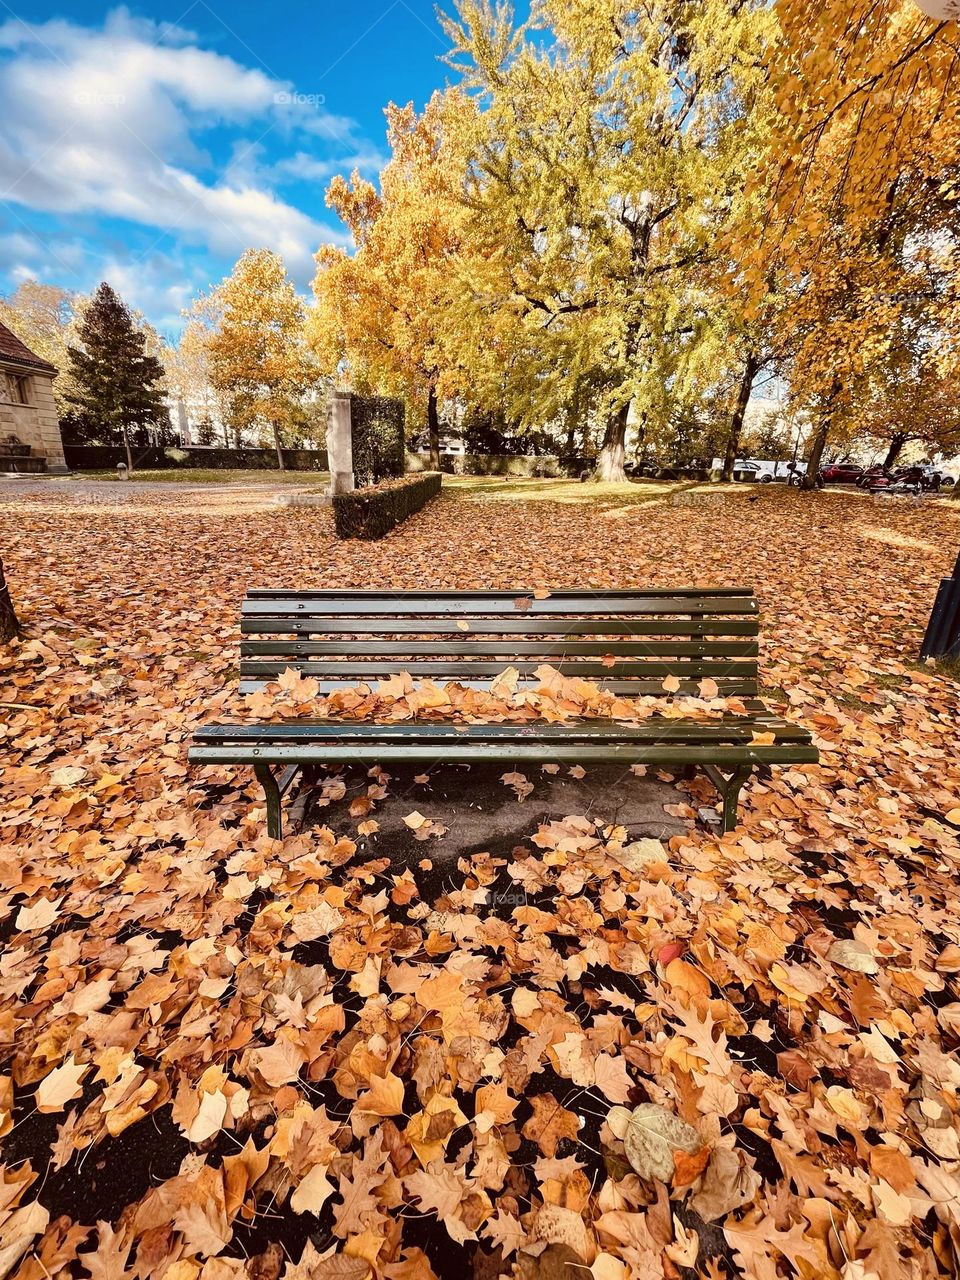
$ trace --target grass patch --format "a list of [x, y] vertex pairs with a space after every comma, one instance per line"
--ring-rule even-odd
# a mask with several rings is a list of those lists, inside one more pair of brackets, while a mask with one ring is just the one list
[[460, 496], [483, 500], [536, 501], [547, 501], [571, 504], [594, 503], [605, 500], [621, 502], [641, 503], [682, 493], [695, 488], [710, 489], [707, 485], [700, 486], [675, 482], [650, 480], [603, 483], [592, 481], [583, 482], [574, 478], [541, 478], [490, 476], [449, 476], [445, 474], [443, 479], [444, 491], [451, 491]]
[[851, 693], [840, 693], [834, 695], [835, 699], [840, 705], [853, 710], [868, 711], [872, 709], [870, 704], [855, 695]]
[[908, 682], [908, 677], [889, 673], [885, 674], [880, 674], [875, 677], [875, 683], [879, 688], [888, 689], [898, 689], [904, 687]]

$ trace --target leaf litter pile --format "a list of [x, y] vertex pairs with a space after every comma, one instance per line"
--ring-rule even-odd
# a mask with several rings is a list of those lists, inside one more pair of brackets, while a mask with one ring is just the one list
[[[857, 497], [766, 492], [755, 502], [555, 503], [443, 497], [381, 544], [336, 543], [325, 511], [191, 509], [178, 494], [137, 495], [108, 508], [74, 505], [53, 488], [0, 508], [0, 544], [26, 634], [0, 661], [0, 936], [0, 1277], [144, 1278], [456, 1277], [842, 1277], [846, 1280], [955, 1275], [960, 1257], [960, 846], [960, 750], [956, 680], [913, 661], [936, 586], [960, 543], [957, 505], [882, 505]], [[265, 835], [262, 798], [245, 770], [187, 768], [185, 739], [200, 722], [250, 716], [235, 688], [238, 605], [247, 586], [402, 587], [753, 585], [761, 599], [764, 694], [770, 706], [813, 729], [822, 763], [753, 777], [736, 831], [723, 837], [693, 819], [716, 798], [703, 780], [684, 781], [675, 809], [686, 830], [661, 844], [592, 814], [541, 821], [530, 800], [529, 836], [512, 851], [459, 852], [456, 833], [430, 820], [428, 784], [407, 824], [422, 841], [415, 858], [393, 860], [375, 816], [393, 781], [385, 769], [324, 775], [319, 822], [276, 843]], [[522, 797], [538, 771], [505, 780]]]

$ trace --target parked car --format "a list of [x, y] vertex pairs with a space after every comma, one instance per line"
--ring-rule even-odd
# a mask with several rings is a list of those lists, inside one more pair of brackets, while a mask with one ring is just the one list
[[941, 470], [943, 469], [927, 464], [919, 464], [918, 469], [928, 478], [930, 489], [939, 489], [955, 485], [957, 481], [957, 475]]
[[[784, 482], [789, 480], [792, 465], [798, 467], [801, 471], [805, 471], [805, 464], [793, 464], [783, 461], [759, 459], [737, 459], [734, 464], [733, 475], [735, 480], [761, 483]], [[714, 459], [714, 467], [721, 465], [718, 459]]]
[[856, 482], [857, 486], [863, 488], [885, 487], [892, 480], [892, 474], [889, 469], [879, 464], [875, 464], [865, 470]]
[[851, 463], [831, 463], [824, 466], [821, 471], [825, 483], [856, 483], [863, 474], [863, 466]]
[[892, 479], [895, 484], [905, 486], [920, 491], [935, 491], [940, 489], [940, 473], [933, 468], [917, 465], [898, 468], [893, 472]]

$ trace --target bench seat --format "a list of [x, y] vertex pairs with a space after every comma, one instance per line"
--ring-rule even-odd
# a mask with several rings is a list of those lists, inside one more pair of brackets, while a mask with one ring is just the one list
[[[807, 730], [771, 714], [757, 697], [757, 604], [748, 589], [601, 592], [557, 591], [542, 600], [523, 592], [251, 592], [242, 609], [241, 692], [260, 690], [289, 666], [319, 681], [321, 693], [376, 682], [396, 673], [483, 688], [508, 665], [518, 670], [520, 686], [536, 687], [541, 664], [592, 681], [615, 695], [668, 697], [663, 677], [676, 675], [680, 693], [696, 694], [705, 676], [715, 681], [720, 695], [740, 698], [748, 714], [709, 720], [657, 717], [634, 723], [594, 718], [554, 724], [543, 721], [456, 724], [433, 721], [355, 722], [324, 719], [205, 726], [196, 733], [188, 754], [192, 764], [252, 765], [266, 793], [269, 835], [281, 837], [281, 799], [304, 765], [499, 761], [511, 763], [620, 763], [703, 768], [723, 796], [723, 830], [735, 827], [739, 789], [758, 766], [816, 762], [819, 756]], [[756, 742], [754, 734], [773, 735], [773, 741]]]

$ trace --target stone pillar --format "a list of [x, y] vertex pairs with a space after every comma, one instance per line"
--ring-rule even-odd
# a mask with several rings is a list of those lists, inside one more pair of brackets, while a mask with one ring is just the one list
[[347, 394], [334, 394], [331, 398], [327, 421], [326, 440], [328, 463], [331, 478], [328, 493], [332, 495], [352, 491], [355, 487], [352, 447], [351, 396]]

